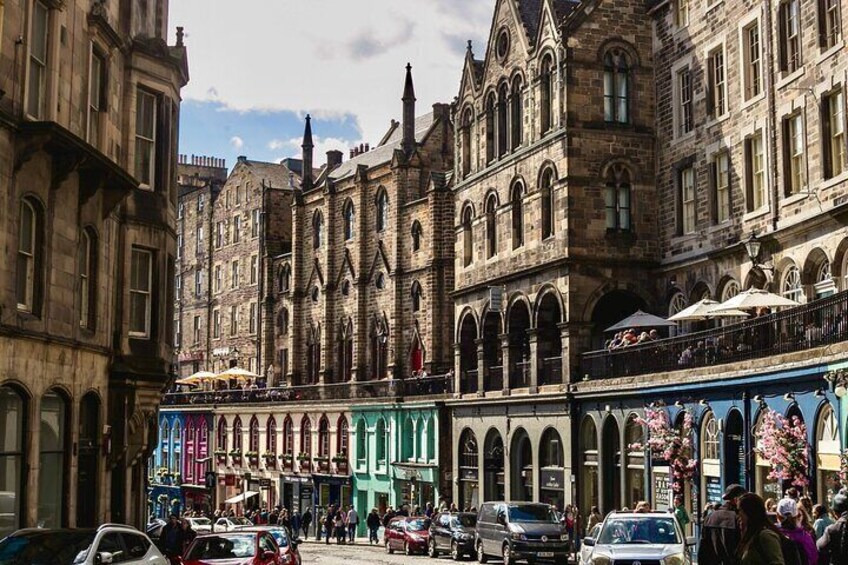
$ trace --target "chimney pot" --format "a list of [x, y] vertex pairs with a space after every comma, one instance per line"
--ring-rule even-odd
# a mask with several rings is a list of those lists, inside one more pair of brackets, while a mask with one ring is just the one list
[[369, 143], [365, 143], [365, 152], [369, 152], [370, 151], [370, 147]]
[[243, 155], [242, 156], [238, 156], [238, 162], [243, 163], [244, 163], [247, 161], [247, 157]]
[[342, 164], [343, 160], [343, 155], [341, 151], [335, 150], [331, 150], [326, 153], [327, 160], [327, 164], [329, 168], [333, 168], [338, 166]]

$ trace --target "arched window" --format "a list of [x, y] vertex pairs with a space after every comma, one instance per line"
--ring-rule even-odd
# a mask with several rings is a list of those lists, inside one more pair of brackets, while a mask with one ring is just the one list
[[521, 146], [523, 139], [523, 85], [521, 76], [515, 76], [512, 82], [512, 87], [510, 103], [511, 109], [511, 149], [514, 150]]
[[291, 271], [290, 266], [286, 265], [281, 268], [279, 275], [279, 288], [280, 292], [287, 292], [290, 290], [291, 282]]
[[388, 207], [389, 205], [387, 193], [384, 189], [380, 188], [376, 201], [376, 231], [381, 232], [387, 228], [389, 222], [388, 213]]
[[623, 165], [617, 164], [609, 167], [606, 176], [605, 200], [606, 214], [606, 227], [608, 231], [631, 231], [631, 179], [629, 170]]
[[287, 416], [284, 421], [283, 430], [283, 442], [282, 449], [284, 455], [292, 455], [294, 452], [294, 443], [293, 422], [291, 417]]
[[486, 143], [486, 155], [487, 163], [493, 161], [496, 155], [495, 148], [495, 118], [497, 102], [495, 93], [491, 92], [486, 100], [485, 113]]
[[818, 500], [831, 506], [833, 498], [839, 491], [840, 479], [839, 475], [840, 469], [840, 451], [839, 424], [835, 412], [830, 404], [825, 404], [820, 413], [816, 431], [816, 443], [815, 447], [818, 493]]
[[553, 200], [553, 172], [551, 168], [547, 168], [541, 175], [540, 192], [541, 192], [542, 236], [543, 240], [555, 234], [555, 220]]
[[799, 302], [803, 302], [803, 289], [800, 271], [798, 267], [793, 264], [787, 268], [783, 276], [781, 287], [782, 295], [787, 298]]
[[513, 250], [524, 245], [524, 213], [523, 208], [524, 186], [519, 180], [512, 186], [511, 196], [512, 212], [511, 210], [512, 230], [512, 242]]
[[475, 434], [472, 430], [467, 429], [462, 432], [459, 444], [459, 467], [462, 469], [472, 469], [476, 470], [478, 467], [478, 446]]
[[43, 249], [43, 231], [44, 227], [43, 210], [39, 202], [32, 198], [22, 198], [20, 206], [18, 251], [17, 256], [16, 287], [17, 306], [20, 310], [38, 315], [40, 308], [41, 292], [43, 280], [42, 275]]
[[472, 208], [467, 205], [463, 211], [462, 218], [463, 255], [463, 266], [467, 267], [473, 262], [473, 232], [472, 228], [473, 212]]
[[171, 435], [170, 426], [167, 420], [162, 420], [159, 433], [160, 437], [161, 454], [160, 455], [160, 466], [166, 468], [170, 471], [171, 458], [170, 455], [171, 451], [170, 447]]
[[277, 431], [275, 418], [272, 416], [270, 416], [267, 421], [266, 428], [266, 452], [271, 453], [277, 453], [277, 439], [276, 435]]
[[506, 83], [502, 83], [498, 90], [497, 119], [498, 155], [500, 157], [507, 153], [508, 145], [508, 109], [509, 87]]
[[684, 309], [688, 306], [687, 300], [685, 296], [682, 292], [676, 292], [672, 297], [669, 303], [669, 317], [670, 317], [678, 313]]
[[[100, 449], [101, 428], [100, 423], [100, 397], [94, 392], [88, 392], [81, 400], [79, 408], [78, 437], [77, 514], [77, 527], [94, 527], [98, 519], [99, 481], [98, 464], [101, 458]], [[0, 388], [0, 414], [4, 414], [4, 425], [11, 425], [13, 434], [17, 432], [15, 427], [14, 412], [12, 412], [12, 418], [7, 420], [6, 411], [7, 407], [3, 400], [3, 392]], [[9, 470], [4, 464], [4, 458], [0, 455], [0, 468]], [[0, 454], [5, 451], [3, 441], [0, 439]], [[187, 476], [194, 470], [190, 466], [187, 470]], [[9, 486], [14, 487], [16, 483], [12, 482]], [[4, 535], [1, 527], [0, 535]]]
[[3, 432], [0, 436], [0, 469], [4, 470], [2, 489], [6, 492], [5, 496], [9, 506], [4, 511], [4, 520], [0, 528], [0, 536], [4, 536], [22, 527], [22, 511], [25, 506], [25, 497], [26, 491], [24, 484], [26, 474], [24, 470], [25, 454], [25, 417], [27, 406], [24, 397], [14, 388], [7, 386], [0, 386], [0, 412], [4, 426]]
[[316, 250], [320, 249], [323, 243], [323, 218], [320, 212], [316, 212], [313, 218], [313, 248]]
[[179, 421], [175, 421], [173, 427], [171, 434], [171, 440], [173, 463], [171, 468], [172, 472], [176, 474], [182, 472], [182, 455], [181, 426]]
[[330, 447], [330, 436], [329, 423], [325, 415], [319, 420], [318, 439], [318, 457], [329, 457]]
[[418, 281], [414, 281], [411, 288], [412, 312], [419, 312], [421, 308], [421, 296], [422, 292], [421, 287]]
[[376, 461], [379, 463], [385, 464], [387, 459], [387, 453], [388, 441], [386, 425], [383, 419], [381, 417], [377, 422], [375, 430], [376, 456]]
[[411, 232], [412, 238], [412, 251], [419, 251], [421, 246], [421, 241], [423, 233], [422, 228], [420, 222], [416, 220], [413, 223]]
[[740, 287], [738, 282], [733, 279], [729, 279], [725, 284], [722, 290], [721, 298], [721, 302], [725, 302], [731, 298], [738, 295], [740, 291]]
[[460, 131], [461, 141], [461, 168], [463, 177], [469, 176], [471, 169], [471, 160], [472, 120], [472, 112], [471, 108], [466, 108], [463, 114]]
[[289, 330], [289, 314], [287, 308], [283, 308], [278, 315], [277, 321], [277, 325], [282, 335], [287, 335]]
[[259, 426], [258, 419], [253, 415], [249, 424], [249, 442], [248, 451], [258, 453], [259, 447]]
[[357, 465], [361, 467], [365, 465], [367, 460], [367, 445], [368, 441], [366, 427], [364, 419], [360, 419], [357, 423], [356, 429]]
[[704, 417], [701, 436], [701, 458], [706, 462], [708, 461], [718, 463], [720, 456], [720, 443], [718, 422], [712, 412], [708, 412]]
[[222, 415], [218, 420], [217, 437], [216, 444], [217, 450], [223, 451], [227, 451], [228, 447], [228, 429], [227, 425], [226, 420]]
[[380, 319], [375, 319], [372, 325], [370, 338], [371, 362], [371, 373], [374, 379], [382, 379], [387, 378], [388, 331], [387, 323]]
[[40, 411], [40, 422], [38, 492], [38, 503], [37, 520], [40, 525], [46, 528], [57, 528], [67, 525], [66, 506], [64, 502], [67, 498], [65, 479], [68, 475], [66, 465], [69, 459], [66, 452], [68, 441], [68, 403], [64, 395], [54, 391], [49, 391], [42, 396]]
[[629, 123], [630, 64], [626, 53], [621, 48], [613, 48], [604, 55], [604, 114], [606, 122], [624, 124]]
[[344, 237], [346, 241], [353, 239], [355, 227], [355, 212], [353, 202], [348, 200], [345, 205], [343, 213], [344, 215]]
[[486, 226], [487, 248], [487, 257], [489, 258], [494, 257], [497, 253], [497, 218], [496, 214], [497, 210], [497, 198], [494, 194], [490, 194], [486, 202]]
[[243, 448], [243, 429], [241, 419], [237, 416], [235, 419], [233, 426], [233, 450], [235, 451], [242, 452]]
[[831, 268], [831, 263], [827, 257], [823, 257], [819, 264], [816, 267], [814, 283], [813, 289], [816, 299], [823, 298], [830, 296], [837, 291], [835, 281], [832, 275]]
[[97, 236], [92, 228], [84, 228], [81, 233], [81, 240], [79, 260], [79, 282], [80, 326], [86, 329], [94, 330], [96, 318], [97, 258]]
[[308, 416], [304, 416], [301, 423], [301, 453], [311, 457], [312, 453], [312, 441], [311, 422]]
[[381, 290], [385, 288], [385, 278], [383, 274], [384, 273], [378, 273], [376, 278], [375, 279], [375, 287], [379, 290]]
[[342, 455], [340, 454], [349, 455], [349, 425], [346, 418], [343, 414], [339, 419], [337, 425], [337, 444], [336, 449], [337, 455]]
[[554, 86], [553, 59], [551, 55], [547, 54], [543, 59], [541, 67], [540, 80], [540, 107], [541, 113], [540, 117], [541, 123], [541, 132], [544, 134], [552, 129], [553, 125], [553, 100]]

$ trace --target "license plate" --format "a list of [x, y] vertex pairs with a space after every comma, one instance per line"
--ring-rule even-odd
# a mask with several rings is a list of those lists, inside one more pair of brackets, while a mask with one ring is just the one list
[[549, 558], [554, 556], [554, 553], [552, 552], [538, 552], [537, 555], [538, 557], [545, 558]]

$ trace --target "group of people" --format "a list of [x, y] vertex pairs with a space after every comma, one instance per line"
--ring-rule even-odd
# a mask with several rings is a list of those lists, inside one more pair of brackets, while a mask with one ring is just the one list
[[162, 528], [160, 535], [161, 543], [166, 557], [178, 557], [182, 555], [191, 543], [198, 536], [185, 516], [181, 518], [175, 514], [170, 514], [167, 522]]
[[319, 542], [322, 538], [322, 532], [326, 544], [330, 543], [331, 538], [335, 539], [337, 544], [354, 543], [356, 532], [359, 522], [359, 517], [357, 512], [353, 506], [344, 506], [331, 504], [327, 507], [326, 511], [321, 520], [322, 529], [320, 525], [316, 527], [316, 538]]
[[634, 328], [616, 333], [613, 338], [607, 341], [605, 345], [605, 349], [610, 350], [618, 349], [634, 345], [638, 345], [661, 339], [660, 335], [656, 329], [652, 329], [649, 331], [643, 331], [639, 334]]
[[848, 565], [848, 489], [843, 489], [833, 497], [832, 515], [824, 505], [813, 506], [809, 498], [800, 496], [796, 488], [789, 488], [782, 499], [765, 501], [759, 495], [747, 492], [739, 485], [731, 485], [726, 489], [721, 507], [708, 509], [701, 531], [698, 559], [699, 564], [731, 565]]

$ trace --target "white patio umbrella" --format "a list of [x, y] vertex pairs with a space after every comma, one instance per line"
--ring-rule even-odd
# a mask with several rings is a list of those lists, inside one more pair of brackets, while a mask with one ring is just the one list
[[756, 289], [752, 288], [742, 292], [719, 305], [715, 308], [715, 312], [749, 309], [762, 307], [769, 308], [794, 307], [800, 305], [798, 302], [761, 289]]
[[743, 311], [735, 309], [718, 311], [715, 310], [721, 303], [708, 299], [702, 299], [702, 300], [688, 307], [667, 319], [670, 321], [697, 321], [709, 319], [717, 317], [746, 317], [750, 315]]
[[259, 375], [250, 371], [237, 367], [232, 367], [227, 370], [218, 374], [216, 378], [237, 378], [244, 379], [257, 378]]
[[199, 371], [191, 375], [177, 380], [175, 384], [184, 385], [197, 385], [202, 381], [212, 379], [216, 377], [215, 373], [210, 372], [206, 371]]

